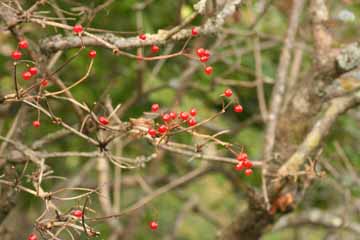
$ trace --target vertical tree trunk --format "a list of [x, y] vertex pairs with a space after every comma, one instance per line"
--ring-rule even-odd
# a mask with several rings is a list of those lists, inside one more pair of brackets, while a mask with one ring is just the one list
[[273, 216], [266, 211], [262, 208], [257, 208], [249, 207], [249, 209], [240, 216], [225, 229], [220, 239], [225, 240], [255, 240], [260, 238], [266, 229], [273, 221]]

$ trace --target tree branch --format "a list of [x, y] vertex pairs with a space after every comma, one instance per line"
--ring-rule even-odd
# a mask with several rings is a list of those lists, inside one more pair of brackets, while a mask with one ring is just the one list
[[296, 175], [296, 173], [300, 168], [307, 160], [310, 155], [317, 149], [323, 140], [328, 134], [331, 128], [334, 124], [338, 117], [340, 115], [345, 112], [350, 108], [354, 107], [360, 103], [360, 97], [356, 95], [338, 98], [331, 101], [330, 105], [326, 111], [323, 117], [316, 122], [312, 129], [308, 134], [303, 142], [298, 149], [290, 158], [286, 163], [282, 165], [278, 172], [280, 176]]
[[[104, 42], [111, 44], [108, 46], [113, 46], [119, 49], [130, 48], [134, 48], [152, 45], [154, 44], [158, 45], [162, 45], [166, 44], [170, 41], [180, 41], [191, 37], [191, 29], [182, 29], [168, 38], [168, 31], [164, 30], [159, 30], [157, 34], [148, 34], [146, 40], [141, 40], [137, 37], [130, 37], [128, 38], [118, 37], [112, 34], [96, 35], [96, 39], [92, 36], [83, 36], [81, 39], [76, 36], [68, 36], [64, 37], [60, 35], [56, 35], [45, 39], [41, 42], [41, 48], [43, 52], [52, 53], [61, 50], [72, 48], [78, 48], [83, 45], [90, 46], [105, 46]], [[242, 3], [242, 0], [230, 0], [217, 15], [208, 19], [205, 24], [197, 28], [199, 33], [203, 35], [214, 34], [218, 32], [220, 28], [224, 25], [226, 18], [230, 16], [235, 12], [237, 7]], [[41, 24], [41, 18], [36, 21]], [[101, 43], [98, 39], [104, 40]]]

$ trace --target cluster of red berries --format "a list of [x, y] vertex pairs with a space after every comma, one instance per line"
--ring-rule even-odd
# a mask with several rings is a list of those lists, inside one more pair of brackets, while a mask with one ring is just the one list
[[[20, 60], [22, 57], [22, 53], [17, 49], [27, 49], [29, 46], [27, 40], [21, 40], [20, 42], [19, 40], [18, 46], [16, 50], [12, 52], [11, 56], [13, 60]], [[22, 78], [27, 81], [31, 79], [34, 76], [38, 74], [38, 69], [34, 66], [32, 66], [22, 73]], [[32, 124], [35, 128], [39, 128], [40, 126], [40, 121], [38, 120], [36, 120], [32, 122]], [[40, 82], [41, 86], [47, 87], [46, 86], [48, 85], [48, 81], [46, 79], [42, 79]], [[29, 239], [38, 239], [35, 237], [37, 236], [33, 234], [29, 236]]]
[[[191, 127], [196, 126], [197, 122], [195, 118], [197, 114], [197, 110], [195, 108], [191, 108], [188, 112], [183, 111], [179, 113], [172, 111], [166, 113], [162, 113], [161, 115], [163, 122], [164, 123], [160, 125], [157, 130], [153, 128], [148, 128], [148, 133], [151, 137], [156, 138], [159, 134], [162, 135], [167, 133], [169, 129], [173, 129], [179, 126], [183, 123], [187, 123], [188, 127]], [[159, 112], [160, 106], [156, 103], [151, 106], [151, 110], [154, 114], [155, 113]]]
[[196, 51], [197, 56], [198, 56], [200, 61], [204, 63], [208, 61], [211, 55], [210, 51], [206, 49], [202, 48], [198, 48]]
[[[243, 109], [242, 104], [241, 106], [238, 102], [233, 108], [234, 112], [239, 113], [243, 112]], [[230, 89], [226, 89], [223, 94], [223, 96], [228, 97], [226, 98], [230, 98], [233, 94], [232, 90]]]
[[[179, 113], [172, 111], [159, 114], [164, 122], [157, 129], [151, 128], [148, 129], [148, 134], [154, 138], [160, 135], [164, 135], [171, 129], [177, 128], [180, 124], [185, 123], [190, 127], [196, 126], [197, 122], [195, 118], [197, 111], [195, 108], [191, 108], [188, 112], [184, 111]], [[253, 171], [252, 169], [253, 163], [248, 159], [248, 155], [245, 153], [240, 153], [237, 157], [238, 162], [234, 168], [238, 171], [245, 169], [245, 175], [248, 176], [252, 175]], [[202, 48], [198, 48], [196, 52], [200, 62], [205, 63], [210, 59], [211, 54], [209, 50]], [[24, 80], [30, 80], [32, 76], [36, 75], [39, 70], [35, 67], [30, 67], [27, 71], [23, 72], [22, 76]], [[73, 27], [73, 33], [80, 35], [83, 31], [83, 27], [78, 24]], [[22, 54], [19, 50], [15, 50], [12, 54], [12, 58], [15, 60], [21, 60]], [[98, 119], [99, 123], [104, 126], [109, 124], [109, 119], [103, 116], [99, 116]], [[84, 213], [80, 210], [74, 210], [71, 214], [77, 218], [82, 218]], [[23, 49], [29, 48], [26, 40], [19, 41], [18, 48]], [[158, 113], [160, 109], [159, 104], [154, 103], [151, 107], [151, 111], [154, 113]], [[151, 230], [155, 230], [158, 228], [158, 224], [155, 220], [148, 223]], [[222, 95], [229, 98], [233, 95], [232, 89], [226, 89]], [[233, 109], [235, 112], [239, 113], [243, 112], [243, 108], [240, 104], [236, 104]], [[211, 75], [214, 69], [210, 66], [206, 66], [204, 70], [205, 74]], [[160, 48], [156, 45], [151, 45], [151, 52], [155, 54], [159, 52]], [[96, 58], [96, 52], [94, 49], [88, 52], [88, 58]], [[49, 81], [43, 78], [40, 82], [41, 86], [47, 87]], [[28, 240], [38, 240], [38, 237], [33, 233], [29, 235]], [[194, 27], [191, 32], [192, 36], [198, 36], [198, 30]], [[33, 121], [33, 126], [37, 128], [40, 127], [40, 121]], [[138, 39], [146, 40], [146, 34], [140, 34]]]
[[236, 171], [240, 171], [244, 169], [245, 167], [245, 172], [244, 172], [246, 176], [248, 176], [252, 175], [253, 171], [251, 168], [252, 168], [253, 164], [248, 158], [248, 155], [245, 153], [241, 153], [237, 156], [237, 160], [239, 161], [235, 167], [235, 168]]
[[29, 80], [38, 73], [38, 69], [37, 68], [33, 66], [33, 67], [28, 68], [28, 70], [23, 72], [22, 74], [22, 78], [25, 80]]
[[22, 52], [17, 49], [27, 49], [29, 46], [28, 42], [26, 41], [28, 40], [21, 40], [18, 44], [18, 48], [14, 51], [12, 52], [11, 56], [13, 60], [20, 60], [22, 57]]
[[[199, 61], [203, 63], [207, 63], [210, 58], [211, 54], [209, 50], [202, 48], [198, 48], [196, 51], [196, 55], [199, 57]], [[210, 66], [206, 66], [204, 70], [204, 71], [206, 75], [211, 75], [213, 71], [213, 68]]]
[[[211, 55], [209, 50], [203, 48], [199, 48], [196, 52], [198, 57], [199, 57], [200, 62], [205, 63], [209, 60]], [[213, 68], [210, 66], [205, 66], [205, 67], [204, 71], [206, 75], [211, 75], [213, 72]], [[154, 45], [151, 46], [151, 52], [154, 54], [158, 53], [160, 50], [159, 46], [158, 46], [154, 44]], [[144, 32], [137, 37], [141, 40], [144, 41], [147, 39], [147, 36]], [[196, 36], [198, 35], [198, 31], [197, 28], [193, 27], [191, 31], [192, 36]]]
[[[197, 56], [199, 57], [199, 61], [203, 63], [205, 63], [209, 61], [211, 55], [209, 50], [202, 48], [198, 48], [196, 51]], [[213, 68], [210, 66], [206, 66], [204, 70], [204, 73], [207, 75], [211, 75], [213, 72]], [[192, 36], [197, 36], [199, 33], [197, 28], [195, 26], [191, 31]]]

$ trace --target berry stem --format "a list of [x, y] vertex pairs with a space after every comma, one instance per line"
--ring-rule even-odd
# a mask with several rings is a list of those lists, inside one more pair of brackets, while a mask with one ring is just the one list
[[20, 99], [18, 87], [17, 74], [17, 62], [14, 62], [13, 65], [14, 66], [13, 71], [14, 81], [14, 85], [16, 93], [16, 98], [19, 99]]
[[85, 75], [77, 81], [71, 85], [61, 90], [54, 92], [50, 92], [45, 94], [44, 96], [52, 96], [61, 94], [67, 91], [76, 86], [82, 82], [87, 79], [93, 66], [94, 60], [95, 59], [91, 59], [89, 66]]

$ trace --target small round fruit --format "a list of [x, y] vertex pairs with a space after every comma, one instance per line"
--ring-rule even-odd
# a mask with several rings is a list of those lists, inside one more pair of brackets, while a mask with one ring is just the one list
[[171, 118], [172, 119], [176, 119], [177, 115], [177, 113], [175, 112], [170, 112], [169, 114]]
[[77, 23], [74, 27], [73, 25], [73, 32], [77, 34], [79, 34], [83, 32], [83, 28], [82, 25], [78, 24]]
[[28, 70], [31, 74], [33, 76], [37, 74], [38, 73], [38, 69], [35, 67], [30, 67]]
[[156, 130], [151, 128], [148, 129], [148, 133], [151, 137], [155, 138], [157, 134]]
[[251, 169], [246, 169], [245, 171], [245, 175], [248, 176], [252, 175], [253, 174], [253, 170]]
[[227, 89], [224, 91], [224, 95], [227, 97], [231, 97], [233, 94], [232, 90], [231, 89]]
[[155, 221], [151, 221], [149, 224], [150, 229], [152, 230], [156, 230], [158, 227], [158, 223]]
[[162, 118], [164, 122], [168, 122], [172, 119], [171, 118], [170, 114], [167, 113], [163, 115]]
[[197, 36], [199, 32], [198, 31], [196, 27], [195, 27], [194, 28], [193, 27], [191, 32], [192, 36]]
[[83, 214], [84, 213], [80, 210], [74, 210], [72, 213], [73, 216], [77, 218], [82, 218]]
[[100, 116], [99, 115], [98, 120], [102, 125], [108, 125], [109, 124], [109, 120], [103, 116]]
[[151, 48], [151, 52], [154, 53], [154, 54], [159, 52], [160, 48], [156, 45], [152, 45]]
[[151, 109], [152, 112], [158, 112], [159, 108], [160, 108], [159, 104], [154, 103], [156, 104], [152, 104]]
[[205, 68], [204, 71], [206, 75], [211, 75], [213, 71], [213, 68], [210, 66], [209, 66]]
[[196, 51], [197, 56], [200, 57], [204, 56], [205, 49], [203, 48], [198, 48]]
[[92, 59], [96, 57], [97, 53], [95, 50], [91, 50], [91, 52], [90, 50], [88, 54], [89, 58], [91, 58]]
[[146, 34], [141, 34], [137, 37], [139, 37], [139, 39], [144, 40], [146, 40], [147, 36], [146, 38]]
[[38, 240], [38, 237], [33, 233], [28, 236], [28, 240]]
[[48, 80], [46, 79], [42, 79], [40, 82], [41, 86], [46, 87], [48, 86]]
[[21, 40], [18, 44], [19, 48], [22, 49], [27, 49], [28, 48], [28, 44], [27, 40]]
[[31, 79], [32, 75], [29, 71], [26, 71], [22, 73], [22, 77], [24, 80], [28, 80]]
[[241, 171], [244, 167], [244, 166], [243, 162], [239, 162], [239, 163], [235, 165], [235, 170], [237, 171]]
[[209, 58], [210, 58], [211, 53], [210, 52], [209, 50], [205, 49], [203, 53], [203, 56], [205, 56]]
[[13, 60], [17, 60], [21, 59], [22, 55], [22, 53], [20, 51], [16, 50], [12, 52], [11, 56]]
[[188, 120], [188, 125], [191, 127], [196, 125], [197, 123], [197, 121], [193, 118], [192, 118]]
[[196, 116], [197, 112], [198, 111], [194, 108], [192, 108], [189, 112], [191, 116]]
[[160, 125], [158, 129], [159, 133], [164, 134], [166, 133], [168, 129], [167, 126], [163, 125]]
[[182, 120], [186, 121], [188, 119], [189, 115], [189, 114], [185, 112], [181, 112], [180, 115], [179, 115]]
[[40, 121], [36, 120], [32, 122], [32, 124], [35, 128], [39, 128], [41, 124], [40, 125]]
[[245, 153], [241, 153], [237, 156], [237, 160], [240, 161], [247, 161], [248, 159], [248, 155]]
[[252, 168], [253, 164], [251, 161], [247, 160], [245, 161], [243, 161], [243, 163], [246, 169], [247, 168]]
[[233, 111], [239, 113], [243, 112], [243, 108], [242, 105], [238, 104], [236, 105], [235, 105], [233, 109], [235, 110]]
[[208, 61], [209, 59], [209, 57], [205, 56], [201, 56], [200, 59], [200, 61], [204, 63]]

